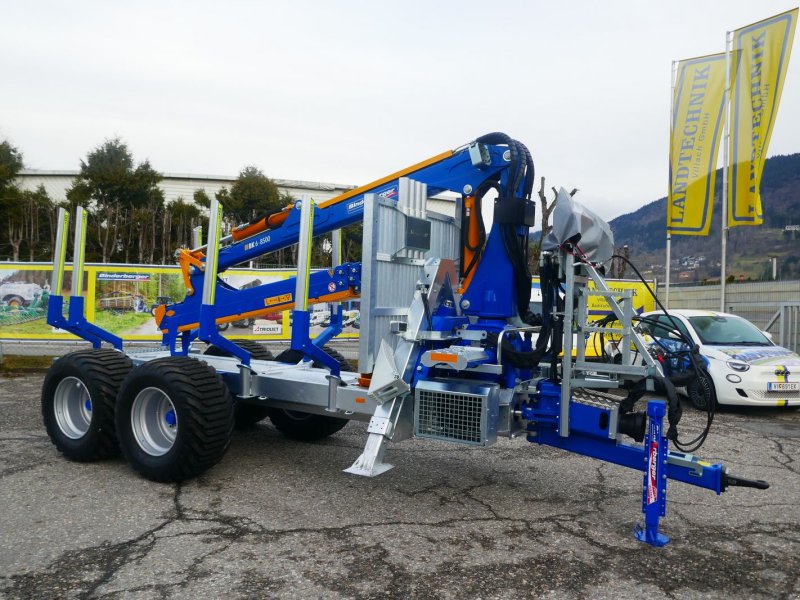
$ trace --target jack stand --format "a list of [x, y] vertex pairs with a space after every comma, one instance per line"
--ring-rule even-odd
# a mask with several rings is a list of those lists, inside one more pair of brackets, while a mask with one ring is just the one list
[[640, 541], [656, 547], [661, 547], [667, 544], [671, 538], [659, 532], [659, 519], [666, 515], [667, 457], [667, 447], [668, 441], [663, 431], [663, 419], [666, 413], [666, 403], [662, 400], [650, 400], [648, 404], [647, 411], [649, 424], [645, 444], [647, 468], [644, 475], [642, 510], [645, 516], [645, 525], [637, 524], [634, 529], [635, 536]]
[[[394, 466], [383, 462], [387, 441], [391, 440], [398, 441], [411, 437], [410, 426], [406, 432], [404, 424], [414, 418], [409, 413], [412, 403], [404, 401], [406, 396], [401, 396], [378, 406], [370, 421], [368, 429], [369, 435], [364, 450], [352, 466], [343, 471], [349, 473], [369, 477], [374, 477], [391, 469]], [[402, 414], [405, 408], [406, 414]]]

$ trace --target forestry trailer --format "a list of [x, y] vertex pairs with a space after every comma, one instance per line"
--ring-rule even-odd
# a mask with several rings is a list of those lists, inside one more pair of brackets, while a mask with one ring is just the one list
[[[318, 204], [310, 196], [221, 234], [221, 205], [212, 200], [207, 244], [196, 231], [194, 247], [176, 253], [187, 292], [183, 301], [156, 306], [153, 313], [164, 338], [161, 351], [126, 351], [120, 338], [85, 320], [82, 291], [86, 214], [77, 209], [71, 295], [66, 316], [62, 291], [69, 214], [61, 210], [47, 322], [91, 342], [94, 348], [71, 353], [53, 362], [42, 388], [44, 422], [52, 442], [70, 460], [87, 461], [103, 458], [119, 448], [138, 473], [154, 481], [178, 481], [200, 475], [221, 459], [229, 445], [234, 428], [269, 417], [278, 430], [295, 439], [318, 440], [334, 434], [354, 418], [368, 422], [366, 446], [346, 472], [372, 477], [392, 468], [383, 460], [388, 442], [420, 437], [479, 447], [492, 445], [499, 436], [518, 437], [643, 471], [643, 523], [634, 529], [639, 540], [659, 547], [669, 540], [659, 530], [659, 518], [665, 514], [667, 481], [671, 479], [721, 493], [733, 485], [766, 488], [766, 483], [731, 476], [722, 464], [711, 464], [679, 450], [677, 430], [681, 410], [673, 386], [634, 328], [632, 293], [613, 292], [605, 283], [602, 266], [614, 253], [610, 228], [561, 189], [554, 214], [554, 227], [543, 242], [540, 263], [542, 315], [530, 312], [531, 277], [528, 266], [529, 228], [534, 225], [534, 164], [527, 147], [502, 133], [493, 133]], [[236, 343], [220, 335], [218, 326], [292, 308], [291, 347], [275, 357], [253, 340]], [[239, 290], [218, 277], [227, 268], [298, 243], [296, 277]], [[312, 237], [331, 234], [335, 250], [339, 249], [341, 227], [363, 223], [362, 262], [341, 264], [336, 251], [331, 268], [311, 273], [309, 262]], [[328, 343], [342, 332], [342, 301], [360, 300], [360, 334], [357, 372]], [[621, 338], [622, 364], [587, 362], [585, 338], [593, 331]], [[615, 324], [589, 324], [587, 302], [591, 295], [603, 297], [613, 312]], [[324, 302], [332, 306], [329, 326], [312, 340], [310, 336], [310, 306]], [[455, 198], [456, 218], [428, 211], [429, 197], [447, 194]], [[493, 202], [493, 223], [487, 232], [482, 216], [483, 201]], [[667, 399], [649, 399], [645, 410], [635, 411], [635, 402], [649, 390]], [[191, 350], [195, 339], [208, 344], [203, 354]]]

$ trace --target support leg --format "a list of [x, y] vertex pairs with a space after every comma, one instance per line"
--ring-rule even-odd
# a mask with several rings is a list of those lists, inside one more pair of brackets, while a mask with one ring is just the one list
[[649, 423], [645, 444], [647, 467], [644, 477], [642, 510], [645, 516], [644, 526], [637, 524], [634, 531], [638, 540], [656, 547], [665, 546], [669, 541], [669, 537], [659, 532], [659, 525], [660, 517], [665, 516], [666, 509], [667, 463], [667, 441], [663, 428], [663, 419], [666, 413], [666, 403], [662, 400], [650, 400], [647, 410]]
[[369, 477], [373, 477], [390, 470], [394, 466], [383, 462], [388, 440], [400, 441], [411, 436], [411, 422], [414, 418], [411, 414], [412, 401], [404, 396], [385, 403], [378, 406], [370, 422], [368, 429], [369, 435], [364, 450], [357, 460], [344, 472]]

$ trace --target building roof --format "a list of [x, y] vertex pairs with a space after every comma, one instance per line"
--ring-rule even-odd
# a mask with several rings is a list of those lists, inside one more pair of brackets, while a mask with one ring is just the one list
[[[162, 173], [163, 178], [159, 185], [164, 192], [166, 202], [171, 202], [180, 197], [189, 200], [197, 189], [204, 189], [209, 195], [213, 195], [223, 187], [229, 187], [238, 176], [223, 175], [171, 173]], [[18, 176], [21, 189], [33, 190], [42, 185], [53, 200], [60, 201], [66, 199], [66, 193], [79, 173], [79, 170], [45, 170], [23, 169]], [[325, 200], [357, 187], [353, 185], [270, 178], [280, 189], [297, 194], [308, 193], [318, 200]]]
[[[163, 180], [158, 185], [164, 193], [165, 200], [168, 204], [180, 198], [186, 201], [192, 200], [195, 190], [202, 189], [212, 198], [221, 188], [230, 186], [237, 176], [226, 175], [162, 173]], [[42, 185], [51, 199], [57, 202], [66, 200], [66, 194], [80, 172], [76, 170], [43, 170], [25, 169], [19, 172], [18, 180], [21, 190], [34, 190]], [[270, 178], [281, 190], [291, 193], [295, 198], [307, 193], [317, 202], [326, 201], [358, 186], [353, 185]], [[444, 193], [428, 199], [428, 210], [446, 215], [453, 216], [455, 211], [455, 194]]]

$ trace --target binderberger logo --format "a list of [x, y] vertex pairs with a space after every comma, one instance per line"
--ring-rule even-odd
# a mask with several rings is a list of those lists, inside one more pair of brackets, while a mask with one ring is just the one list
[[364, 198], [362, 197], [361, 199], [351, 202], [347, 204], [347, 211], [350, 212], [363, 208], [364, 204]]

